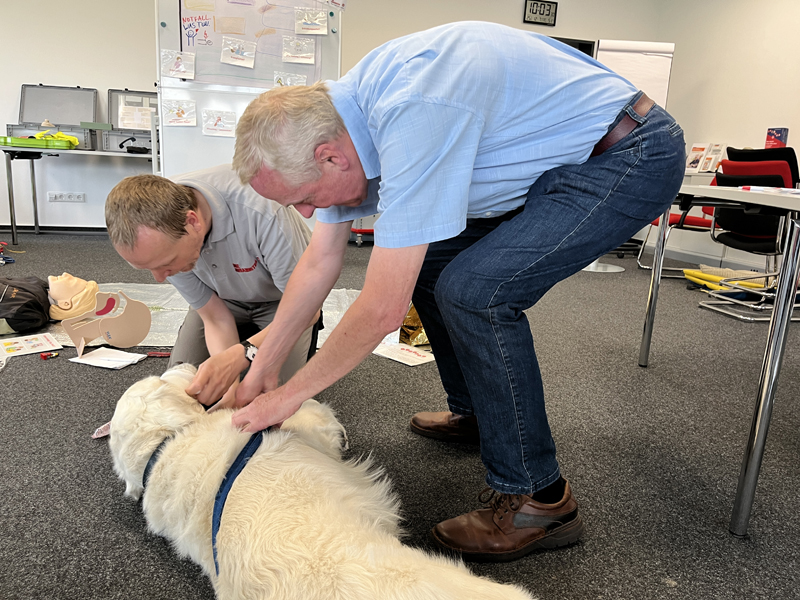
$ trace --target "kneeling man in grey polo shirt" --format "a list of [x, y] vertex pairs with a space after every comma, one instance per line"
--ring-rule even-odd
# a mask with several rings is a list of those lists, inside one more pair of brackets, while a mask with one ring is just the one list
[[[269, 324], [273, 319], [288, 279], [310, 240], [310, 231], [294, 207], [284, 207], [259, 195], [248, 185], [242, 184], [228, 164], [168, 179], [153, 175], [140, 175], [126, 178], [111, 191], [106, 202], [105, 213], [109, 236], [117, 252], [134, 268], [150, 270], [157, 282], [170, 281], [187, 301], [191, 308], [180, 330], [169, 364], [190, 363], [199, 366], [211, 355], [226, 354], [226, 360], [202, 367], [241, 373], [252, 360]], [[318, 314], [293, 349], [281, 373], [284, 383], [303, 365], [314, 350], [311, 345]], [[227, 393], [232, 394], [238, 382], [238, 377]]]

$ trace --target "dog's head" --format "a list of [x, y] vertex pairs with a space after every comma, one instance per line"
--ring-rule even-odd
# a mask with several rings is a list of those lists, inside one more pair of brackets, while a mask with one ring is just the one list
[[170, 369], [160, 377], [152, 376], [133, 384], [122, 396], [118, 402], [111, 422], [110, 447], [115, 471], [126, 484], [126, 495], [138, 500], [143, 490], [143, 473], [150, 456], [163, 439], [174, 434], [204, 415], [206, 410], [194, 399], [184, 392], [197, 371], [193, 365], [181, 364]]

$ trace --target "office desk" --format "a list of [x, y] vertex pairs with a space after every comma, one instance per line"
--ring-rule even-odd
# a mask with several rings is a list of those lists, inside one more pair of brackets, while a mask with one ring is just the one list
[[[795, 215], [790, 224], [778, 285], [761, 372], [753, 419], [741, 469], [729, 530], [736, 536], [745, 536], [752, 507], [774, 400], [775, 392], [786, 343], [786, 335], [793, 308], [800, 265], [800, 222]], [[746, 191], [735, 188], [715, 187], [702, 185], [682, 185], [680, 193], [697, 196], [695, 205], [722, 205], [734, 203], [745, 203], [800, 212], [800, 196]], [[662, 270], [669, 213], [668, 208], [659, 223], [645, 322], [639, 357], [639, 366], [647, 367], [658, 293]]]
[[35, 233], [39, 234], [38, 210], [35, 175], [34, 161], [45, 156], [73, 155], [80, 156], [100, 156], [145, 159], [153, 159], [152, 154], [132, 154], [128, 153], [88, 150], [81, 150], [41, 149], [25, 147], [0, 146], [5, 156], [12, 239], [13, 246], [18, 244], [13, 186], [13, 177], [11, 165], [13, 160], [29, 160], [34, 219]]

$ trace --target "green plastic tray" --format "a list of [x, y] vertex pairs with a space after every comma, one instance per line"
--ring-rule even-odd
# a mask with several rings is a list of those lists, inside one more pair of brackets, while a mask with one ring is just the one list
[[45, 149], [64, 149], [68, 150], [73, 148], [72, 143], [66, 140], [41, 139], [0, 136], [0, 145], [19, 147], [25, 147]]

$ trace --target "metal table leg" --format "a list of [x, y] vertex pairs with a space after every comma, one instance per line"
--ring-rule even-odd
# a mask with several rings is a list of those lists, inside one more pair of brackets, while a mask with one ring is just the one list
[[642, 367], [647, 367], [649, 362], [649, 354], [657, 300], [662, 270], [670, 213], [670, 207], [668, 207], [664, 214], [660, 217], [655, 250], [645, 320], [644, 329], [640, 349], [639, 360], [638, 364]]
[[5, 157], [7, 178], [8, 192], [12, 239], [12, 244], [17, 246], [18, 240], [16, 222], [14, 197], [13, 188], [13, 182], [11, 162], [11, 158], [8, 153], [4, 153]]
[[733, 511], [729, 527], [730, 532], [737, 536], [745, 536], [747, 530], [768, 431], [777, 383], [786, 343], [786, 334], [791, 317], [797, 288], [798, 273], [800, 272], [800, 222], [793, 220], [790, 227], [790, 234], [778, 283], [778, 287], [769, 328], [768, 338], [762, 367], [757, 400], [750, 432], [741, 469]]
[[39, 229], [38, 208], [36, 185], [34, 163], [34, 159], [29, 160], [30, 166], [31, 187], [34, 219], [35, 231], [35, 235], [40, 233]]

